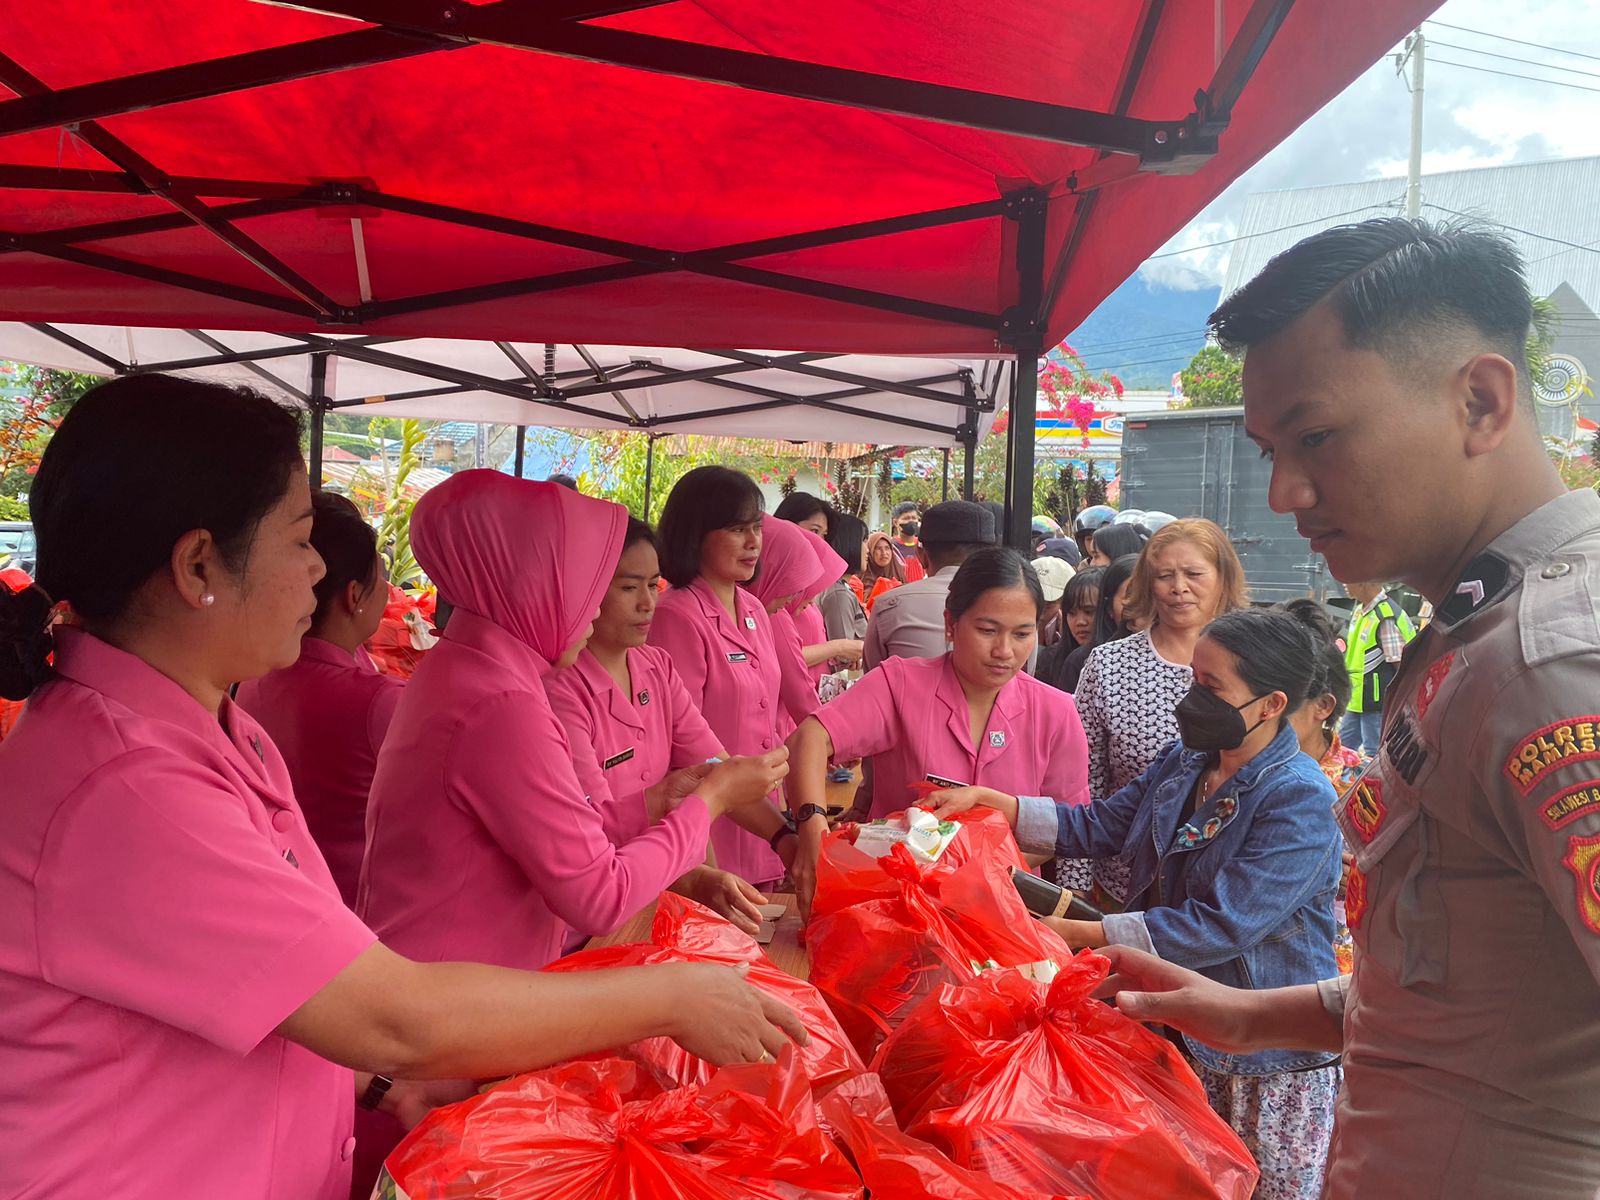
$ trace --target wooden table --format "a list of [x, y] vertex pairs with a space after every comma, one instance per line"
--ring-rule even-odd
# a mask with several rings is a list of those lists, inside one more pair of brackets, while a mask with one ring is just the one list
[[[778, 893], [770, 897], [771, 902], [784, 904], [787, 913], [780, 919], [772, 942], [762, 948], [774, 964], [787, 973], [801, 979], [809, 979], [809, 963], [807, 953], [798, 940], [801, 924], [795, 898], [792, 894]], [[650, 941], [650, 932], [656, 911], [653, 904], [611, 934], [589, 940], [586, 949]]]
[[825, 802], [830, 814], [839, 809], [847, 810], [853, 805], [856, 793], [862, 781], [861, 765], [857, 763], [852, 769], [852, 776], [849, 781], [841, 783], [827, 782], [825, 789], [826, 798]]

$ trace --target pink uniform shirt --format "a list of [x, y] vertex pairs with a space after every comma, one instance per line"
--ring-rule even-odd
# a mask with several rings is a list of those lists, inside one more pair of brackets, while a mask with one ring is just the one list
[[[793, 622], [802, 648], [823, 644], [828, 641], [825, 619], [818, 605], [812, 603], [793, 615]], [[828, 664], [823, 661], [807, 668], [814, 688], [826, 673]]]
[[536, 970], [560, 956], [575, 934], [606, 934], [650, 903], [666, 886], [703, 858], [709, 823], [705, 804], [694, 796], [621, 849], [607, 837], [600, 814], [609, 799], [593, 805], [575, 770], [571, 746], [547, 699], [543, 681], [555, 659], [583, 635], [615, 570], [627, 511], [561, 488], [480, 470], [459, 473], [420, 500], [413, 515], [412, 544], [419, 562], [455, 607], [442, 640], [419, 665], [396, 710], [375, 776], [367, 816], [368, 845], [357, 909], [392, 949], [420, 961], [467, 960]]
[[[692, 700], [730, 755], [760, 755], [780, 745], [780, 667], [769, 618], [761, 604], [743, 588], [735, 588], [737, 620], [733, 619], [703, 578], [686, 587], [670, 589], [660, 600], [650, 634], [650, 643], [667, 651]], [[758, 885], [781, 879], [785, 871], [781, 861], [765, 842], [724, 817], [713, 824], [712, 839], [720, 867]]]
[[[803, 528], [802, 532], [818, 561], [818, 570], [805, 597], [811, 602], [795, 614], [793, 618], [802, 648], [826, 643], [829, 639], [824, 615], [816, 601], [821, 594], [843, 577], [848, 564], [822, 537]], [[822, 662], [809, 668], [814, 688], [828, 669], [828, 663]]]
[[912, 785], [931, 776], [952, 784], [990, 787], [1013, 795], [1045, 796], [1063, 805], [1088, 803], [1086, 739], [1072, 697], [1020, 672], [1001, 689], [979, 745], [972, 744], [967, 704], [949, 653], [932, 659], [890, 658], [816, 714], [833, 741], [835, 760], [842, 761], [873, 755], [874, 787], [872, 817], [881, 817], [915, 802]]
[[346, 904], [354, 908], [365, 842], [365, 810], [380, 747], [404, 685], [400, 679], [380, 673], [364, 648], [352, 654], [325, 640], [306, 635], [297, 663], [240, 686], [235, 701], [264, 727], [283, 756], [301, 809]]
[[113, 1196], [190, 1200], [343, 1200], [349, 1190], [354, 1102], [352, 1073], [273, 1033], [275, 1028], [372, 944], [374, 936], [344, 907], [294, 799], [286, 766], [258, 724], [226, 700], [218, 721], [176, 684], [140, 660], [74, 628], [56, 629], [56, 679], [34, 694], [27, 717], [0, 748], [0, 1128], [0, 1195], [92, 1200]]
[[612, 843], [621, 847], [641, 835], [651, 824], [644, 793], [670, 771], [701, 763], [722, 753], [722, 745], [688, 695], [667, 654], [657, 647], [630, 648], [626, 653], [631, 686], [627, 694], [587, 649], [572, 667], [552, 673], [546, 680], [548, 697], [574, 751], [577, 774], [594, 803], [598, 799], [603, 826]]
[[759, 571], [747, 589], [766, 608], [781, 600], [788, 603], [770, 615], [771, 631], [780, 666], [780, 698], [786, 717], [778, 723], [778, 732], [784, 736], [819, 707], [816, 685], [804, 660], [802, 642], [788, 606], [808, 597], [821, 568], [816, 555], [806, 539], [806, 531], [789, 522], [765, 515], [762, 520], [763, 540]]

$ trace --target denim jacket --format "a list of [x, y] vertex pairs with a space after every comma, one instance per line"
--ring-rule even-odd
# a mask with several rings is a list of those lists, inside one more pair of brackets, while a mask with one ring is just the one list
[[[1341, 867], [1341, 837], [1333, 813], [1335, 792], [1318, 765], [1299, 750], [1295, 733], [1286, 724], [1271, 743], [1219, 787], [1180, 829], [1180, 816], [1209, 758], [1174, 741], [1140, 777], [1102, 801], [1083, 806], [1062, 806], [1021, 797], [1017, 837], [1025, 850], [1071, 858], [1124, 856], [1131, 868], [1130, 897], [1140, 897], [1159, 879], [1160, 908], [1106, 916], [1103, 929], [1109, 942], [1136, 946], [1234, 987], [1260, 989], [1312, 983], [1338, 975], [1333, 951], [1335, 895]], [[1257, 1076], [1321, 1066], [1336, 1058], [1325, 1051], [1275, 1050], [1232, 1055], [1185, 1038], [1196, 1059], [1219, 1073]]]

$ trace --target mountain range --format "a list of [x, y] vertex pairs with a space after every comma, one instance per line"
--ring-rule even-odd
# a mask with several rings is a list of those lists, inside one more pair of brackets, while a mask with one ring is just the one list
[[1182, 369], [1205, 342], [1204, 321], [1218, 303], [1220, 288], [1177, 289], [1151, 284], [1140, 271], [1114, 290], [1067, 339], [1092, 371], [1109, 370], [1119, 378], [1127, 389], [1166, 390], [1174, 373]]

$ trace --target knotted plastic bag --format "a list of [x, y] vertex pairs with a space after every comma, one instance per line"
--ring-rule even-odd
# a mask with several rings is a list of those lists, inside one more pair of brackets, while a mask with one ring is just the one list
[[659, 1200], [859, 1200], [863, 1191], [857, 1173], [816, 1123], [812, 1093], [794, 1054], [787, 1050], [777, 1064], [724, 1067], [705, 1085], [668, 1090], [641, 1064], [620, 1059], [582, 1060], [515, 1078], [490, 1091], [431, 1113], [390, 1156], [377, 1195], [402, 1200], [616, 1200], [625, 1196]]
[[1008, 1185], [1047, 1192], [1077, 1192], [1099, 1200], [1249, 1200], [1258, 1177], [1254, 1162], [1238, 1136], [1209, 1108], [1203, 1087], [1171, 1043], [1091, 996], [1110, 971], [1108, 959], [1083, 951], [1046, 987], [1012, 971], [994, 971], [962, 984], [944, 986], [915, 1010], [882, 1046], [874, 1062], [904, 1131], [936, 1145], [958, 1163]]
[[[806, 981], [791, 976], [772, 963], [755, 940], [716, 913], [670, 891], [659, 898], [651, 933], [651, 942], [586, 950], [563, 958], [545, 969], [556, 972], [586, 971], [614, 967], [680, 962], [712, 963], [733, 966], [748, 964], [747, 983], [793, 1009], [811, 1037], [808, 1045], [798, 1048], [801, 1065], [819, 1094], [842, 1080], [867, 1069], [817, 989]], [[707, 1083], [715, 1068], [663, 1037], [629, 1046], [622, 1054], [646, 1065], [666, 1083], [677, 1085]]]
[[969, 980], [989, 967], [1068, 962], [1072, 952], [1056, 934], [1030, 917], [1009, 878], [1016, 845], [1002, 823], [1005, 840], [972, 838], [960, 852], [968, 827], [933, 865], [918, 864], [903, 845], [881, 859], [871, 859], [838, 834], [826, 837], [819, 863], [812, 921], [806, 932], [813, 980], [862, 1057], [868, 1057], [914, 1006], [942, 986]]

